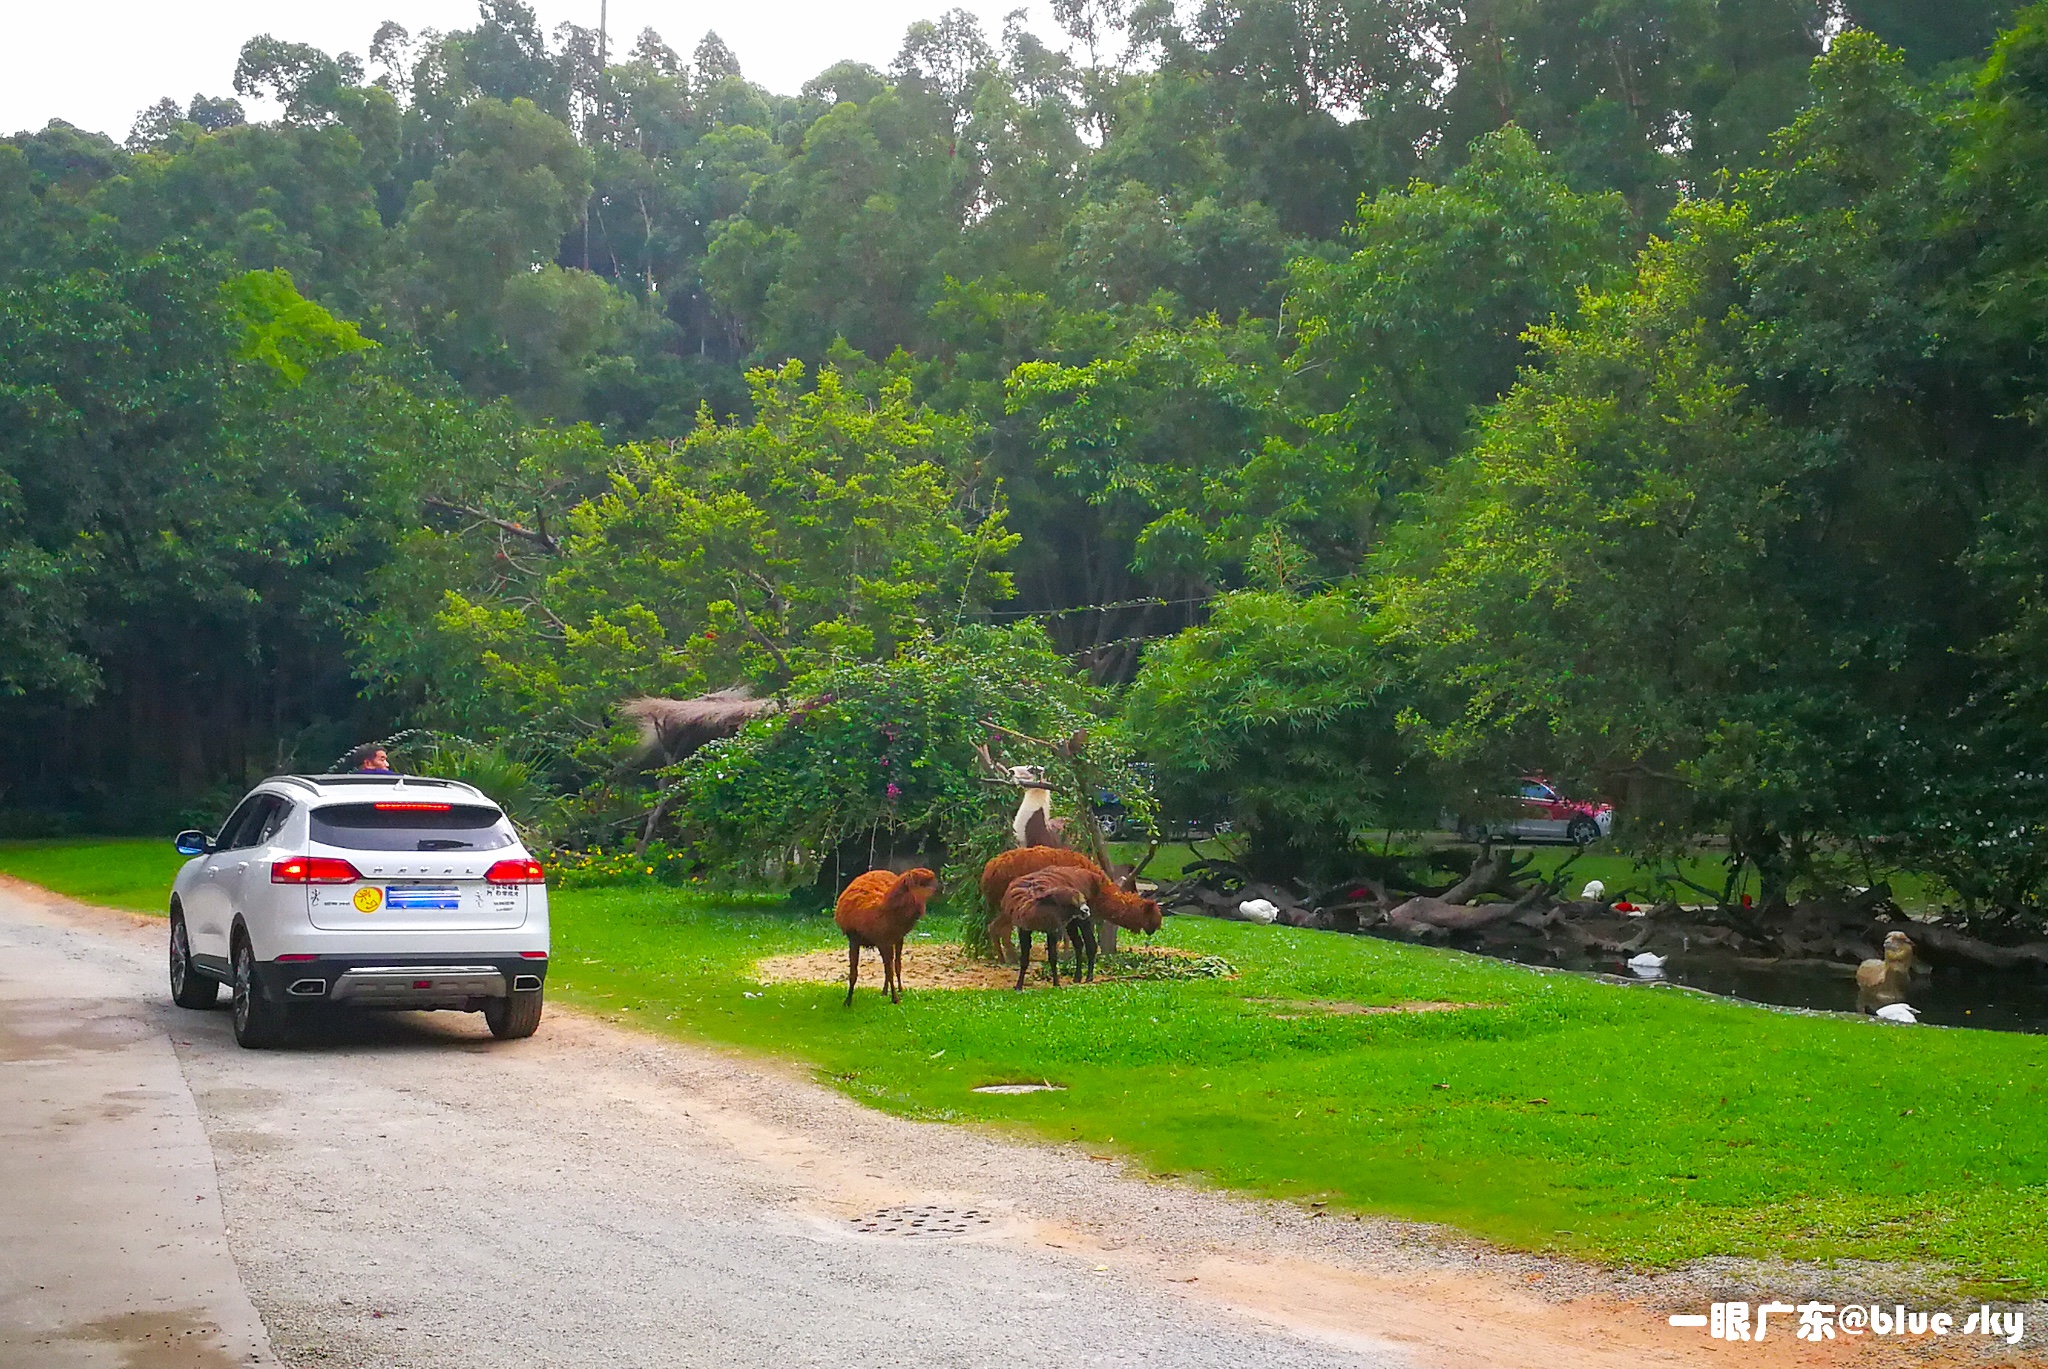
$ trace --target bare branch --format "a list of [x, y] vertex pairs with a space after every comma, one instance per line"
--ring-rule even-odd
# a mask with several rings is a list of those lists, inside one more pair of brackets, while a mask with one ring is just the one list
[[[795, 674], [782, 651], [756, 624], [746, 608], [739, 594], [738, 586], [735, 582], [733, 603], [742, 627], [774, 660], [786, 685]], [[771, 603], [774, 591], [770, 587]]]
[[424, 496], [422, 502], [427, 507], [463, 516], [497, 528], [501, 531], [532, 542], [554, 555], [560, 555], [560, 543], [543, 527], [538, 530], [528, 528], [518, 523], [496, 517], [482, 510], [458, 504], [432, 496]]

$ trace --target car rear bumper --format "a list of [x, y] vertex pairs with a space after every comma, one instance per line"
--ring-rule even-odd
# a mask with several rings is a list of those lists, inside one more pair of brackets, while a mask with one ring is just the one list
[[311, 960], [259, 962], [255, 968], [264, 993], [273, 1003], [328, 1003], [357, 1008], [473, 1010], [512, 991], [538, 990], [544, 986], [548, 961], [515, 955], [478, 956], [440, 955], [319, 956]]

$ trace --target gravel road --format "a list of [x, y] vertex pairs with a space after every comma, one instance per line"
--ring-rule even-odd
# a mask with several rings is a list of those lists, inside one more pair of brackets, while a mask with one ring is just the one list
[[[76, 907], [16, 884], [0, 884], [0, 1114], [18, 1118], [0, 1150], [0, 1229], [50, 1233], [42, 1246], [0, 1254], [0, 1363], [211, 1369], [254, 1364], [472, 1369], [601, 1366], [1205, 1366], [1630, 1365], [1725, 1362], [1711, 1344], [1667, 1328], [1653, 1289], [1577, 1266], [1513, 1257], [1398, 1224], [1345, 1221], [1130, 1176], [1111, 1160], [873, 1113], [787, 1069], [635, 1033], [590, 1016], [553, 1011], [531, 1042], [494, 1043], [475, 1016], [415, 1013], [341, 1021], [292, 1051], [238, 1050], [225, 1015], [170, 1008], [160, 981], [162, 922]], [[65, 1123], [21, 1104], [62, 1087], [97, 1100], [134, 1083], [107, 1071], [109, 1053], [156, 1050], [177, 1068], [157, 1076], [146, 1122], [183, 1132], [182, 1168], [124, 1142], [86, 1106]], [[112, 1172], [188, 1228], [176, 1242], [138, 1242], [112, 1208], [88, 1199]], [[1744, 1364], [1839, 1362], [1835, 1357], [1742, 1346]], [[219, 1181], [191, 1197], [197, 1128]], [[939, 1234], [888, 1234], [922, 1216]], [[33, 1342], [33, 1361], [6, 1351]]]

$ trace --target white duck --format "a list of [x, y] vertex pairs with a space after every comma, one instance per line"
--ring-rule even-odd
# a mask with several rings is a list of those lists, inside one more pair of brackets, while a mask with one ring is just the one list
[[1604, 882], [1594, 878], [1585, 885], [1580, 896], [1583, 901], [1599, 902], [1605, 899], [1606, 892]]
[[1279, 911], [1277, 906], [1269, 900], [1260, 898], [1241, 901], [1238, 909], [1240, 916], [1249, 921], [1260, 924], [1272, 924], [1276, 919]]
[[1893, 1003], [1876, 1009], [1874, 1016], [1884, 1021], [1906, 1025], [1917, 1025], [1917, 1010], [1907, 1003]]

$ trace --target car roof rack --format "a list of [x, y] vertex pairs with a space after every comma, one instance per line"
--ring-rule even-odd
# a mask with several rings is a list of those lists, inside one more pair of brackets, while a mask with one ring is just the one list
[[481, 797], [486, 797], [475, 786], [461, 781], [426, 776], [365, 774], [358, 772], [336, 774], [290, 775], [275, 777], [281, 781], [303, 784], [317, 792], [344, 786], [416, 786], [458, 790]]

